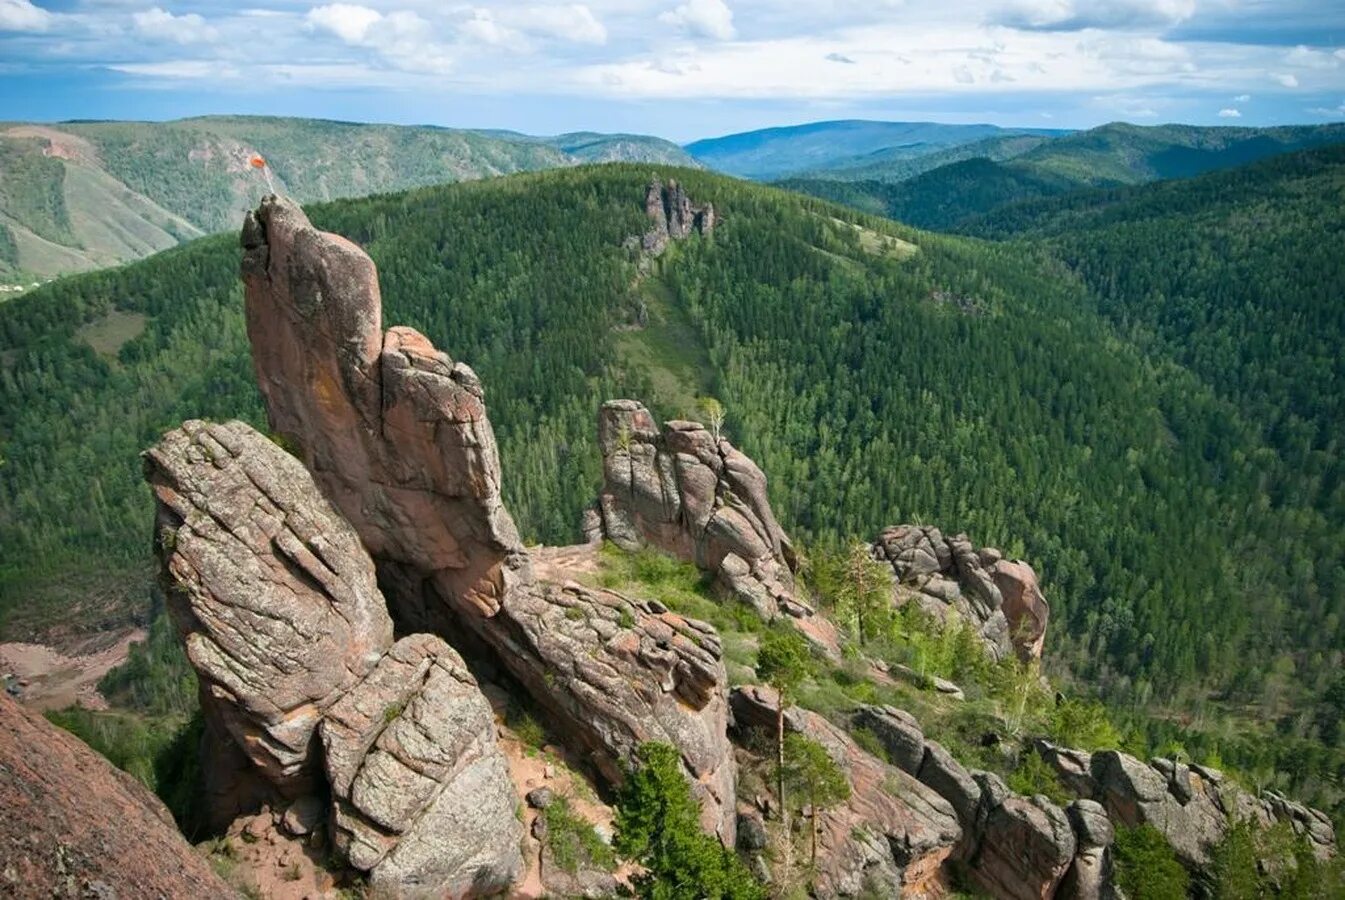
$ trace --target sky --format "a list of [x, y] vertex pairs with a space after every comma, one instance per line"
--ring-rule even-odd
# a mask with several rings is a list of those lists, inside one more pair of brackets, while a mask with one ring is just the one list
[[1084, 128], [1108, 122], [1261, 125], [1345, 120], [1345, 0], [625, 0], [574, 2], [412, 0], [179, 2], [131, 0], [0, 0], [0, 120], [163, 119], [208, 114], [261, 114], [515, 130], [539, 135], [582, 130], [651, 133], [681, 142], [749, 129], [841, 118], [993, 123], [1017, 127]]

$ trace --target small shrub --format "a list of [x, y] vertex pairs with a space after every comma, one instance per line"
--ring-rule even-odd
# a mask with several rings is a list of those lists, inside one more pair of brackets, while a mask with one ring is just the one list
[[546, 835], [547, 846], [556, 865], [568, 874], [574, 874], [581, 868], [598, 868], [604, 871], [611, 871], [616, 865], [616, 854], [598, 835], [592, 824], [576, 814], [571, 808], [568, 797], [557, 796], [544, 812], [547, 830]]
[[1008, 775], [1007, 784], [1015, 792], [1026, 796], [1045, 795], [1054, 803], [1063, 806], [1075, 798], [1065, 788], [1054, 769], [1036, 752], [1026, 751], [1017, 768]]
[[1165, 837], [1153, 826], [1145, 824], [1135, 828], [1121, 828], [1117, 831], [1115, 843], [1116, 882], [1130, 900], [1186, 900], [1189, 887], [1189, 877], [1186, 870], [1176, 858]]
[[861, 727], [851, 731], [851, 736], [860, 747], [875, 757], [886, 762], [890, 762], [886, 748], [876, 734], [870, 729], [866, 727]]

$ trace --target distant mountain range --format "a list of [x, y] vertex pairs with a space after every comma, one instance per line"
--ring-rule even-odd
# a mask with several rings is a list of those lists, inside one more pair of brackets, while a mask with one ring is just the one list
[[362, 124], [293, 118], [206, 117], [167, 122], [70, 122], [53, 125], [11, 123], [0, 125], [0, 281], [40, 278], [121, 263], [214, 231], [235, 228], [243, 215], [268, 188], [264, 174], [248, 165], [254, 155], [265, 157], [275, 187], [305, 202], [379, 193], [516, 172], [570, 166], [589, 162], [628, 161], [697, 165], [677, 144], [648, 136], [580, 133], [543, 138], [514, 133]]
[[1012, 204], [1065, 194], [1082, 189], [1116, 187], [1187, 177], [1229, 169], [1279, 154], [1345, 142], [1345, 124], [1259, 128], [1204, 127], [1173, 125], [1146, 127], [1117, 123], [1062, 136], [997, 136], [912, 159], [879, 158], [866, 165], [843, 163], [831, 170], [815, 170], [806, 176], [780, 181], [781, 185], [925, 228], [944, 230], [969, 230], [980, 217]]
[[701, 164], [720, 172], [758, 180], [770, 180], [827, 169], [859, 169], [877, 162], [902, 162], [991, 138], [1058, 136], [1069, 132], [1027, 129], [1007, 129], [987, 124], [953, 125], [935, 123], [841, 120], [759, 130], [696, 141], [684, 147]]

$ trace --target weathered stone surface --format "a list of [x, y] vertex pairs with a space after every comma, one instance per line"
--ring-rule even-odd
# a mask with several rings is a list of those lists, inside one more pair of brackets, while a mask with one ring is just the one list
[[0, 895], [15, 900], [84, 900], [88, 898], [233, 897], [235, 893], [215, 875], [208, 863], [182, 837], [162, 803], [130, 775], [123, 773], [78, 740], [0, 692], [0, 845]]
[[894, 598], [898, 605], [911, 602], [942, 621], [953, 611], [979, 633], [989, 653], [998, 659], [1013, 651], [1022, 660], [1040, 659], [1050, 608], [1040, 590], [1033, 570], [1025, 562], [1005, 560], [996, 548], [975, 548], [964, 534], [946, 538], [937, 527], [900, 525], [884, 529], [871, 547], [875, 559], [890, 564], [895, 577]]
[[1076, 854], [1073, 864], [1061, 884], [1058, 896], [1063, 900], [1100, 900], [1114, 896], [1112, 889], [1112, 859], [1111, 846], [1114, 840], [1114, 829], [1101, 804], [1091, 800], [1081, 799], [1073, 802], [1065, 809], [1076, 838]]
[[1307, 837], [1316, 856], [1324, 859], [1336, 855], [1336, 837], [1326, 814], [1290, 802], [1270, 790], [1256, 798], [1214, 770], [1158, 758], [1148, 763], [1114, 750], [1088, 754], [1037, 741], [1034, 748], [1060, 775], [1063, 783], [1082, 796], [1100, 802], [1113, 824], [1131, 827], [1149, 823], [1165, 836], [1179, 859], [1195, 873], [1208, 871], [1213, 851], [1235, 821], [1247, 819], [1266, 827], [1277, 821], [1287, 821], [1296, 832]]
[[[350, 526], [331, 508], [299, 461], [243, 423], [210, 424], [191, 420], [168, 434], [144, 455], [146, 475], [157, 501], [156, 542], [170, 613], [200, 679], [203, 709], [215, 735], [226, 734], [251, 763], [284, 793], [293, 797], [312, 788], [311, 753], [314, 731], [323, 711], [366, 673], [392, 641], [392, 625], [376, 584], [373, 565]], [[229, 751], [207, 740], [209, 758]]]
[[[846, 774], [853, 790], [848, 802], [821, 812], [816, 893], [823, 897], [854, 896], [880, 885], [894, 896], [915, 897], [942, 896], [945, 874], [944, 864], [962, 835], [953, 806], [907, 773], [868, 754], [841, 729], [811, 711], [793, 707], [786, 710], [786, 729], [802, 733], [821, 744]], [[763, 728], [774, 731], [778, 696], [769, 688], [750, 686], [734, 689], [731, 699], [737, 729]]]
[[722, 586], [770, 618], [793, 599], [793, 573], [798, 561], [791, 543], [774, 517], [767, 496], [765, 475], [750, 459], [698, 422], [668, 421], [660, 431], [647, 408], [632, 399], [605, 402], [599, 414], [598, 430], [605, 477], [598, 504], [605, 536], [626, 550], [653, 545], [716, 575]]
[[661, 254], [670, 240], [684, 239], [692, 233], [709, 234], [717, 224], [713, 204], [695, 205], [676, 180], [669, 180], [666, 186], [656, 177], [647, 187], [645, 209], [653, 225], [641, 240], [642, 249], [654, 256]]
[[291, 201], [270, 197], [248, 221], [243, 233], [247, 322], [258, 379], [273, 428], [295, 444], [322, 489], [353, 525], [377, 563], [379, 577], [400, 630], [435, 632], [456, 645], [483, 648], [554, 717], [557, 729], [576, 750], [583, 749], [606, 777], [616, 780], [640, 741], [665, 740], [678, 747], [693, 783], [708, 801], [707, 820], [727, 843], [733, 841], [734, 762], [724, 733], [727, 710], [719, 639], [711, 628], [606, 592], [539, 583], [500, 494], [500, 465], [480, 383], [468, 367], [455, 362], [410, 328], [393, 328], [383, 335], [376, 271], [362, 251], [340, 237], [318, 232]]
[[435, 636], [415, 635], [398, 641], [364, 680], [329, 709], [320, 727], [326, 769], [333, 796], [332, 822], [336, 845], [355, 868], [369, 872], [372, 883], [402, 896], [481, 896], [508, 889], [524, 868], [519, 847], [523, 829], [514, 809], [515, 796], [506, 761], [497, 744], [492, 709], [457, 653]]
[[1009, 900], [1048, 900], [1052, 898], [1075, 857], [1076, 840], [1066, 813], [1043, 797], [1025, 798], [1011, 793], [996, 776], [984, 773], [976, 778], [983, 786], [983, 803], [977, 814], [979, 839], [968, 865], [973, 881], [992, 896]]
[[865, 706], [857, 710], [853, 718], [855, 728], [867, 728], [878, 738], [887, 753], [890, 762], [909, 774], [918, 773], [924, 754], [925, 739], [918, 721], [909, 713], [894, 707]]
[[1040, 589], [1035, 571], [1026, 563], [1021, 561], [999, 560], [989, 571], [1003, 599], [1002, 609], [1008, 624], [1011, 641], [1021, 657], [1039, 659], [1042, 654], [1049, 616], [1049, 606]]

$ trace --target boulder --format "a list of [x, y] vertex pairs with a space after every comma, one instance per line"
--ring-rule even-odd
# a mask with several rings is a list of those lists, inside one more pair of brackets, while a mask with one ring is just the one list
[[157, 501], [155, 542], [168, 609], [200, 681], [201, 699], [211, 733], [232, 746], [206, 741], [207, 771], [237, 771], [236, 750], [284, 796], [296, 797], [314, 789], [313, 736], [323, 712], [368, 672], [392, 641], [392, 624], [375, 580], [374, 567], [355, 532], [325, 500], [300, 462], [244, 423], [189, 422], [169, 433], [144, 455], [146, 475]]
[[767, 497], [765, 476], [757, 465], [721, 437], [697, 422], [669, 421], [660, 429], [645, 406], [631, 399], [605, 402], [599, 414], [598, 431], [605, 479], [598, 503], [604, 536], [629, 551], [650, 545], [689, 562], [714, 575], [725, 591], [745, 601], [769, 619], [793, 601], [794, 571], [798, 563], [792, 544], [774, 517]]
[[470, 368], [437, 350], [425, 337], [406, 327], [383, 331], [376, 269], [363, 252], [347, 240], [314, 229], [297, 205], [268, 196], [242, 229], [246, 316], [257, 376], [271, 426], [295, 448], [328, 498], [343, 512], [371, 553], [399, 630], [429, 632], [501, 666], [550, 713], [559, 732], [610, 780], [617, 781], [641, 741], [665, 740], [680, 748], [687, 773], [707, 801], [707, 821], [726, 843], [732, 844], [734, 764], [725, 733], [725, 679], [718, 638], [710, 627], [600, 591], [539, 583], [500, 492], [500, 464], [480, 382]]
[[1112, 890], [1112, 857], [1111, 846], [1114, 840], [1114, 830], [1104, 808], [1093, 800], [1081, 799], [1073, 801], [1065, 810], [1076, 837], [1076, 854], [1072, 865], [1060, 887], [1058, 895], [1062, 900], [1101, 900], [1115, 896]]
[[206, 860], [183, 838], [163, 804], [133, 777], [119, 770], [80, 741], [0, 692], [0, 857], [0, 895], [15, 900], [81, 899], [86, 898], [235, 897], [236, 893], [215, 874]]
[[935, 526], [898, 525], [883, 529], [871, 547], [874, 558], [891, 566], [895, 577], [894, 601], [899, 605], [912, 601], [929, 614], [944, 622], [953, 613], [977, 631], [990, 655], [997, 660], [1012, 652], [1025, 661], [1041, 658], [1050, 608], [1039, 588], [1035, 573], [1025, 562], [1005, 560], [995, 548], [975, 548], [964, 534], [947, 537]]
[[[786, 728], [803, 734], [822, 745], [846, 775], [852, 788], [849, 801], [819, 813], [818, 869], [814, 887], [818, 897], [855, 896], [880, 885], [890, 896], [943, 896], [946, 863], [962, 835], [952, 805], [904, 771], [867, 753], [843, 730], [811, 711], [793, 707], [786, 710]], [[737, 729], [763, 728], [774, 734], [777, 705], [777, 693], [763, 686], [735, 687], [731, 699]]]
[[925, 739], [918, 721], [909, 713], [891, 706], [862, 706], [853, 717], [853, 723], [856, 728], [863, 728], [872, 732], [882, 745], [890, 762], [909, 774], [917, 775], [924, 756]]
[[983, 773], [976, 777], [983, 787], [983, 805], [978, 811], [978, 839], [968, 867], [973, 881], [991, 896], [1008, 900], [1048, 900], [1053, 897], [1074, 860], [1077, 842], [1066, 813], [1044, 797], [1027, 798], [1013, 794], [994, 775]]
[[498, 746], [492, 709], [458, 654], [433, 635], [416, 635], [399, 640], [360, 684], [353, 688], [328, 710], [320, 728], [326, 771], [331, 788], [333, 833], [336, 846], [356, 869], [369, 873], [372, 885], [400, 896], [485, 896], [508, 889], [522, 873], [521, 823], [515, 812], [515, 794], [506, 759]]

